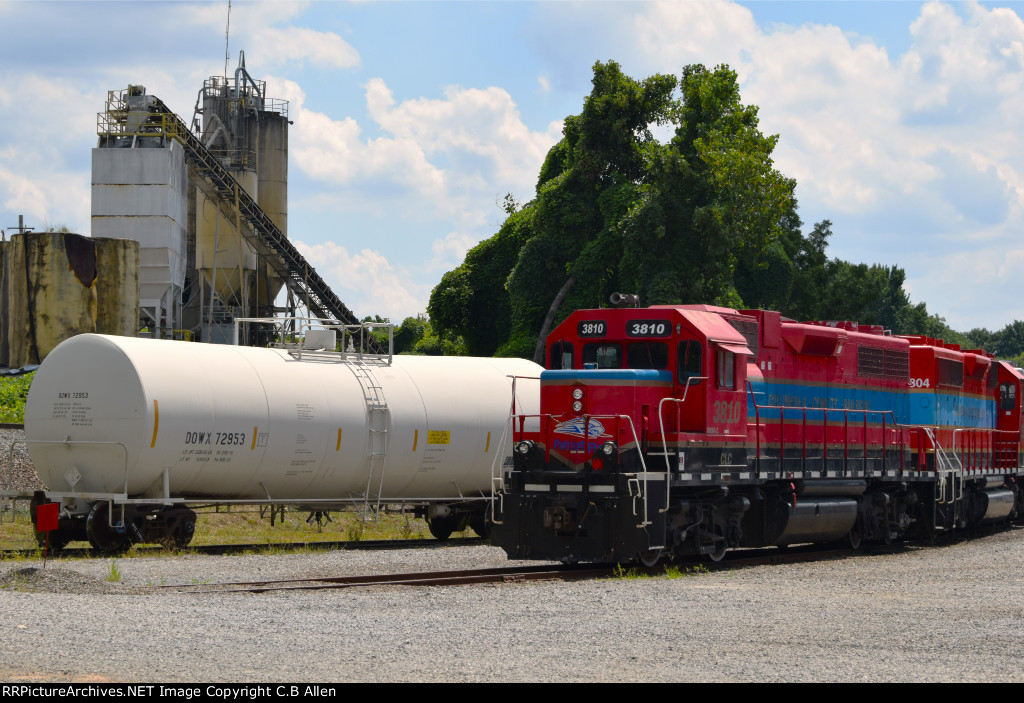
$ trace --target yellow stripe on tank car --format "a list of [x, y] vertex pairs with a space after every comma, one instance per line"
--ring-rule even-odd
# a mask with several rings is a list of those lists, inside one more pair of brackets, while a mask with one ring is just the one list
[[339, 428], [338, 431], [337, 436], [336, 447], [336, 451], [340, 451], [340, 448], [342, 436], [342, 428]]
[[154, 406], [154, 428], [151, 443], [151, 448], [155, 447], [158, 432], [159, 420], [159, 416], [158, 403], [155, 398], [153, 402]]
[[256, 445], [258, 433], [258, 426], [254, 426], [252, 437], [251, 450], [254, 450]]
[[491, 433], [489, 431], [487, 434], [487, 439], [485, 449], [485, 453], [489, 453], [489, 446], [491, 437]]
[[415, 452], [417, 448], [418, 442], [418, 429], [414, 431], [414, 444], [412, 450], [413, 451]]

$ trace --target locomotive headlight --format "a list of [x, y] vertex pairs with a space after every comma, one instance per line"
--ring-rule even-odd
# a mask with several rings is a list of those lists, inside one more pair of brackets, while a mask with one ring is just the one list
[[535, 445], [533, 441], [528, 440], [524, 440], [517, 443], [515, 447], [516, 452], [522, 455], [526, 455], [533, 449]]
[[572, 393], [572, 397], [576, 400], [581, 400], [583, 396], [583, 388], [575, 388]]
[[616, 444], [613, 442], [606, 442], [600, 446], [600, 452], [606, 456], [610, 457], [615, 453], [616, 449]]
[[578, 400], [573, 403], [573, 407], [572, 405], [574, 411], [578, 412], [582, 410], [583, 405], [581, 401]]

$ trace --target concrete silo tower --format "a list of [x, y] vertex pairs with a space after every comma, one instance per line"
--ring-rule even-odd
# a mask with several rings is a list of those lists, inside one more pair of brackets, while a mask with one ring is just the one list
[[[254, 79], [246, 71], [243, 52], [233, 76], [214, 76], [205, 81], [197, 102], [193, 130], [199, 132], [202, 143], [227, 169], [283, 233], [287, 235], [287, 153], [288, 131], [287, 102], [266, 97], [266, 82]], [[223, 209], [197, 189], [194, 199], [195, 243], [191, 269], [186, 318], [195, 325], [203, 341], [222, 341], [230, 337], [230, 320], [236, 318], [273, 315], [274, 302], [284, 283], [268, 269], [242, 234], [240, 220], [225, 215]]]

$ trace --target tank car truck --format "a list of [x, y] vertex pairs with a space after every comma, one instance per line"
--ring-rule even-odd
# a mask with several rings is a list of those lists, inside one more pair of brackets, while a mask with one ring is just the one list
[[841, 542], [856, 549], [864, 540], [885, 542], [1024, 517], [1024, 497], [1021, 490], [1021, 372], [980, 350], [965, 350], [937, 339], [893, 336], [880, 327], [846, 322], [798, 322], [766, 310], [735, 310], [703, 304], [576, 310], [547, 337], [539, 413], [513, 416], [514, 465], [496, 475], [492, 538], [513, 559], [654, 563], [668, 555], [697, 555], [719, 561], [728, 549], [814, 542]]

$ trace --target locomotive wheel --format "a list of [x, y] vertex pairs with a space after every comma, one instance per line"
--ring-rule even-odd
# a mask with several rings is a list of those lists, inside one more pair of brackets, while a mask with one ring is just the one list
[[93, 505], [86, 519], [86, 535], [93, 548], [101, 553], [112, 554], [124, 552], [130, 547], [131, 543], [129, 536], [122, 526], [119, 531], [117, 527], [111, 527], [108, 520], [109, 504], [105, 501], [100, 501]]
[[662, 557], [662, 550], [658, 549], [651, 549], [653, 550], [648, 550], [639, 554], [637, 558], [640, 564], [648, 568], [652, 568], [658, 564]]
[[428, 519], [428, 527], [430, 532], [437, 540], [442, 541], [447, 540], [459, 525], [459, 518], [453, 515], [445, 517], [437, 517]]
[[860, 524], [855, 524], [854, 526], [844, 539], [845, 546], [857, 552], [860, 548], [862, 543], [862, 536]]
[[715, 539], [715, 546], [713, 551], [705, 555], [713, 562], [719, 562], [723, 559], [728, 548], [722, 528], [716, 527], [714, 531]]

